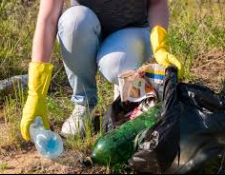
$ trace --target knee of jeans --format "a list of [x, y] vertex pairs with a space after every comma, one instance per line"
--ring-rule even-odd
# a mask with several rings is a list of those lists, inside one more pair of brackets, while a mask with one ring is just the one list
[[65, 12], [64, 13], [60, 18], [58, 24], [58, 33], [59, 37], [63, 37], [63, 33], [66, 33], [68, 37], [68, 33], [70, 33], [77, 36], [78, 37], [88, 37], [88, 35], [92, 35], [93, 33], [99, 35], [100, 35], [101, 31], [101, 26], [97, 16], [96, 15], [92, 10], [84, 6], [74, 6], [76, 7], [72, 7]]
[[112, 53], [102, 56], [98, 62], [99, 70], [104, 77], [110, 82], [114, 84], [118, 85], [119, 83], [118, 77], [121, 72], [120, 71], [120, 65], [121, 61], [125, 55], [123, 54], [125, 53], [112, 52]]

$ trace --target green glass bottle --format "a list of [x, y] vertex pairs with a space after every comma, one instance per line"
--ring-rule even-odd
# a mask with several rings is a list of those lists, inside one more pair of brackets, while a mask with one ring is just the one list
[[163, 105], [157, 105], [144, 113], [135, 119], [128, 122], [122, 125], [118, 128], [108, 133], [107, 133], [97, 140], [97, 141], [93, 148], [93, 152], [91, 158], [92, 163], [101, 164], [101, 165], [110, 166], [115, 166], [120, 165], [127, 162], [132, 156], [135, 152], [135, 139], [138, 134], [142, 131], [151, 127], [157, 122], [160, 116], [161, 112], [161, 106]]

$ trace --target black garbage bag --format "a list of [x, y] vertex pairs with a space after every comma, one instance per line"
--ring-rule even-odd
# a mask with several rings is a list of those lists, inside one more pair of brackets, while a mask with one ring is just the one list
[[124, 117], [126, 114], [134, 110], [140, 104], [136, 103], [132, 103], [126, 104], [122, 103], [121, 98], [122, 97], [118, 97], [108, 110], [103, 117], [103, 129], [105, 133], [110, 131], [114, 129], [119, 125], [121, 125], [127, 121]]
[[202, 167], [205, 163], [216, 157], [224, 151], [225, 147], [225, 97], [217, 95], [212, 91], [209, 88], [197, 85], [179, 84], [178, 87], [178, 94], [182, 109], [181, 120], [181, 137], [180, 144], [181, 150], [180, 159], [175, 159], [175, 160], [172, 166], [168, 171], [168, 173], [185, 174], [190, 172], [195, 171]]
[[180, 144], [179, 146], [180, 138], [180, 121], [181, 107], [178, 99], [177, 86], [178, 82], [177, 81], [177, 70], [172, 67], [166, 70], [166, 78], [164, 84], [163, 111], [160, 120], [154, 127], [147, 130], [142, 133], [137, 137], [138, 145], [137, 152], [129, 162], [129, 166], [136, 171], [144, 173], [149, 173], [147, 172], [161, 174], [165, 172], [171, 165], [177, 155], [179, 155], [180, 149]]
[[[164, 90], [164, 101], [162, 114], [159, 118], [159, 122], [153, 127], [139, 134], [137, 138], [137, 152], [130, 161], [130, 165], [137, 171], [151, 173], [161, 173], [186, 174], [199, 169], [212, 159], [221, 154], [225, 148], [225, 97], [216, 94], [208, 88], [200, 85], [191, 84], [177, 83], [175, 78], [176, 70], [170, 67], [167, 71]], [[127, 111], [131, 111], [135, 106], [136, 104], [125, 106], [122, 104], [119, 97], [113, 104], [110, 109], [103, 118], [105, 131], [109, 131], [114, 129], [114, 123], [118, 120], [118, 116], [123, 116]]]

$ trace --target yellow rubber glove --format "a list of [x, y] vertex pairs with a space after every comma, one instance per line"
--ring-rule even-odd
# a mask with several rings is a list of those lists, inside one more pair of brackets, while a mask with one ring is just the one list
[[42, 117], [44, 124], [45, 128], [48, 129], [50, 128], [49, 121], [47, 115], [46, 98], [48, 91], [51, 79], [53, 69], [53, 65], [49, 64], [41, 63], [31, 62], [29, 66], [29, 76], [28, 89], [29, 87], [28, 94], [28, 98], [24, 108], [23, 113], [21, 124], [21, 133], [23, 137], [26, 141], [30, 141], [30, 126], [36, 118], [37, 116]]
[[152, 29], [150, 37], [153, 51], [154, 56], [157, 62], [162, 65], [166, 67], [173, 65], [177, 67], [178, 69], [178, 75], [179, 79], [182, 78], [183, 74], [183, 66], [182, 64], [176, 57], [169, 53], [169, 46], [167, 40], [168, 42], [168, 35], [167, 31], [163, 28], [159, 26], [157, 26]]

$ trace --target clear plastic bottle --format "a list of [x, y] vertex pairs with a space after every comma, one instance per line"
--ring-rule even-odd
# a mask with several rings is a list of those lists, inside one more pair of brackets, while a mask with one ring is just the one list
[[45, 157], [51, 159], [55, 159], [59, 157], [63, 152], [64, 148], [63, 147], [63, 143], [61, 137], [57, 134], [51, 131], [52, 130], [47, 130], [44, 128], [43, 121], [41, 117], [37, 117], [30, 127], [30, 133], [32, 142], [34, 143], [38, 152]]

